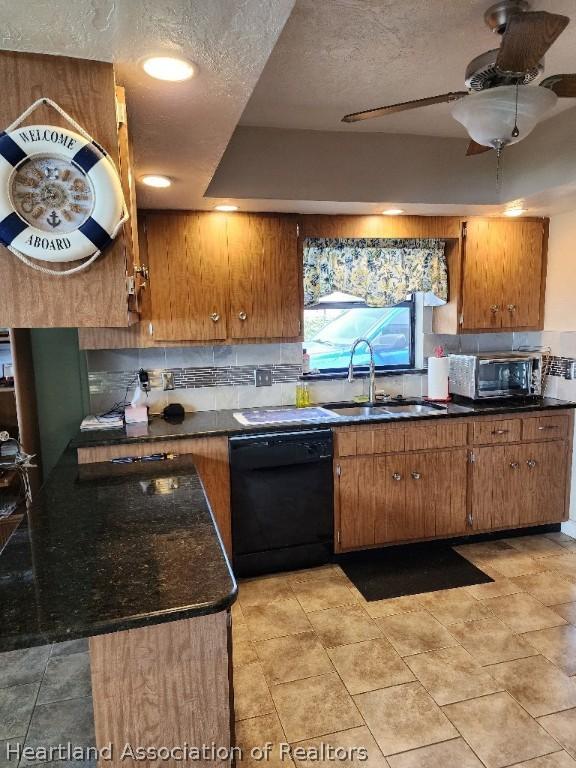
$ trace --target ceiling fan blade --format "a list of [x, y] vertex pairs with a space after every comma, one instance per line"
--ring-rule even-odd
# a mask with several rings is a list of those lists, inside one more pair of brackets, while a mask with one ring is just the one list
[[484, 153], [491, 150], [493, 148], [479, 144], [473, 140], [471, 140], [467, 147], [466, 156], [472, 156]]
[[559, 98], [576, 98], [576, 74], [560, 74], [550, 76], [541, 81], [539, 85], [551, 89]]
[[457, 91], [426, 98], [413, 100], [395, 104], [367, 110], [346, 115], [342, 118], [342, 122], [350, 123], [373, 118], [439, 103], [448, 103], [462, 98], [468, 95], [468, 91]]
[[510, 18], [503, 36], [496, 62], [496, 66], [501, 72], [522, 73], [536, 67], [551, 46], [569, 23], [569, 17], [540, 11], [517, 13]]

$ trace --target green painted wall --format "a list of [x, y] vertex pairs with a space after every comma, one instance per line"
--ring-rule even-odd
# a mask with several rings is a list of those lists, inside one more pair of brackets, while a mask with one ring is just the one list
[[89, 398], [88, 379], [85, 354], [79, 349], [77, 329], [69, 328], [31, 329], [31, 336], [39, 425], [44, 476], [51, 470], [70, 440], [78, 430], [81, 421], [89, 412]]

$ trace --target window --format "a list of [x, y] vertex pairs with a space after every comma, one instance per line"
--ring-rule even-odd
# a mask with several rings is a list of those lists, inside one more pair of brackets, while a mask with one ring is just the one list
[[[367, 338], [374, 348], [374, 358], [377, 369], [386, 370], [414, 368], [414, 324], [415, 308], [413, 299], [390, 308], [372, 308], [352, 297], [336, 293], [325, 298], [317, 305], [304, 311], [304, 347], [310, 355], [310, 369], [322, 372], [342, 372], [348, 369], [351, 347], [357, 338]], [[359, 345], [354, 356], [355, 369], [369, 368], [370, 354], [367, 345]]]

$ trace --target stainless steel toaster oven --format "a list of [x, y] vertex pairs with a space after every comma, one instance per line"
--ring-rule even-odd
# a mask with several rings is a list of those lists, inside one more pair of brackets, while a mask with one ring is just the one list
[[491, 398], [500, 398], [540, 396], [542, 387], [542, 356], [536, 352], [486, 352], [488, 353], [449, 356], [449, 393], [476, 400]]

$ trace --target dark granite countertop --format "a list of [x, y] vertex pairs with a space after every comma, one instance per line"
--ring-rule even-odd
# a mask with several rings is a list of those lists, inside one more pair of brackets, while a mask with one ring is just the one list
[[[255, 433], [321, 428], [357, 424], [375, 423], [391, 421], [396, 422], [401, 419], [388, 416], [365, 418], [340, 417], [328, 418], [313, 422], [308, 421], [295, 423], [244, 426], [235, 419], [234, 414], [238, 409], [233, 410], [207, 411], [186, 414], [183, 421], [178, 424], [169, 423], [159, 416], [153, 416], [148, 425], [134, 425], [122, 429], [79, 432], [70, 444], [75, 448], [127, 444], [135, 444], [170, 439], [181, 439], [208, 436], [232, 436]], [[571, 408], [576, 408], [576, 403], [549, 398], [539, 398], [511, 401], [489, 401], [476, 403], [462, 400], [449, 403], [445, 411], [437, 415], [426, 417], [422, 416], [402, 417], [401, 421], [416, 420], [421, 421], [427, 418], [439, 419], [483, 415]], [[325, 409], [341, 405], [337, 403], [321, 404]], [[405, 400], [406, 403], [427, 402], [422, 400]]]
[[97, 464], [78, 466], [74, 450], [69, 449], [49, 476], [25, 520], [0, 554], [0, 652], [155, 624], [224, 610], [235, 600], [237, 587], [193, 463], [185, 456], [171, 461], [129, 465]]

